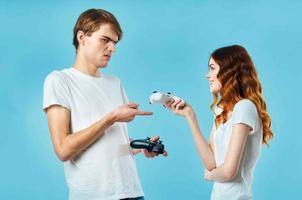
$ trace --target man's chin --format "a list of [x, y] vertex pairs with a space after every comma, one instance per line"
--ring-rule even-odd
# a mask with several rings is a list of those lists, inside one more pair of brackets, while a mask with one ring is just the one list
[[103, 63], [99, 65], [98, 68], [106, 68], [108, 65], [108, 63]]

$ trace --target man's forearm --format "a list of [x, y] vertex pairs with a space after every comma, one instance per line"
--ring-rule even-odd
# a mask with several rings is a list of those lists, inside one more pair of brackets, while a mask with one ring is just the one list
[[71, 134], [70, 134], [66, 137], [61, 145], [64, 160], [66, 161], [71, 159], [77, 155], [84, 150], [93, 143], [104, 134], [105, 130], [109, 128], [110, 126], [114, 124], [115, 120], [115, 117], [113, 113], [109, 113], [106, 115], [101, 119], [87, 128], [75, 133]]

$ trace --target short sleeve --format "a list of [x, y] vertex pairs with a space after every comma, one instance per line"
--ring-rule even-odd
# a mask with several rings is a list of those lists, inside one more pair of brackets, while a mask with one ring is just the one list
[[121, 93], [123, 100], [123, 102], [124, 104], [129, 103], [129, 100], [127, 96], [124, 88], [122, 84], [123, 83], [120, 83]]
[[259, 117], [257, 109], [255, 105], [252, 101], [245, 99], [247, 100], [241, 100], [235, 104], [232, 115], [232, 125], [240, 123], [248, 125], [252, 130], [251, 129], [250, 135], [259, 130], [260, 126], [260, 124]]
[[62, 73], [58, 71], [54, 71], [47, 76], [44, 82], [43, 101], [43, 111], [45, 112], [47, 108], [48, 108], [53, 105], [59, 105], [71, 110], [70, 103], [70, 92], [68, 88], [68, 86], [64, 78]]

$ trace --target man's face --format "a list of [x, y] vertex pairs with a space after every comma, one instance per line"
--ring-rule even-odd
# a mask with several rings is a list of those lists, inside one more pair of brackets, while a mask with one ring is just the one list
[[105, 24], [100, 26], [99, 30], [98, 30], [94, 32], [89, 36], [85, 35], [81, 44], [80, 48], [81, 54], [82, 52], [84, 56], [87, 61], [93, 65], [98, 68], [102, 68], [107, 66], [112, 55], [115, 51], [115, 46], [118, 41], [118, 37], [117, 35], [112, 29], [110, 24]]

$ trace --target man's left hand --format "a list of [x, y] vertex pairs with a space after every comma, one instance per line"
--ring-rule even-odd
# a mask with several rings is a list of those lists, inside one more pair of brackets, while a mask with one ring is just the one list
[[[141, 151], [144, 155], [145, 157], [149, 158], [153, 158], [158, 156], [159, 154], [154, 152], [150, 152], [144, 149], [141, 150]], [[159, 136], [155, 136], [150, 139], [150, 140], [154, 142], [158, 141], [160, 138]], [[168, 156], [167, 150], [166, 152], [164, 149], [163, 156], [167, 157], [165, 156]]]

